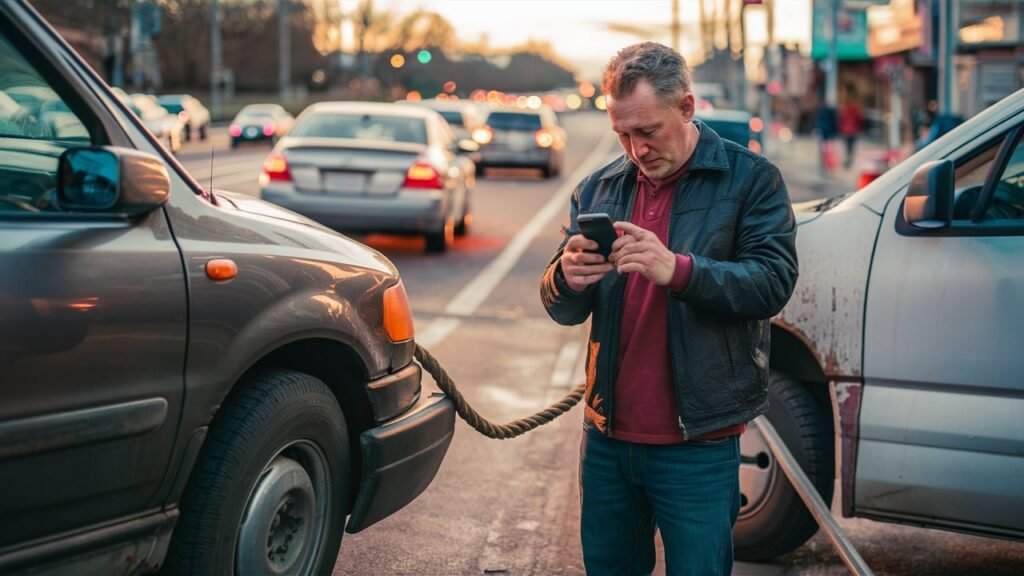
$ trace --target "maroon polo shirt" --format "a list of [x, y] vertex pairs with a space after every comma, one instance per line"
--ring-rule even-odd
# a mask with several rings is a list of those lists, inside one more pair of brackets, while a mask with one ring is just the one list
[[[676, 254], [676, 266], [668, 288], [658, 286], [639, 273], [628, 274], [624, 296], [618, 354], [618, 369], [614, 387], [615, 404], [613, 409], [611, 434], [614, 439], [645, 444], [675, 444], [683, 441], [678, 421], [678, 409], [674, 391], [668, 335], [668, 289], [678, 293], [688, 284], [692, 270], [692, 259], [686, 254]], [[674, 174], [660, 181], [651, 180], [638, 170], [636, 197], [630, 222], [654, 233], [664, 245], [668, 245], [668, 233], [676, 184], [688, 170], [688, 163]], [[746, 429], [742, 424], [708, 434], [698, 439], [713, 439], [739, 434]]]

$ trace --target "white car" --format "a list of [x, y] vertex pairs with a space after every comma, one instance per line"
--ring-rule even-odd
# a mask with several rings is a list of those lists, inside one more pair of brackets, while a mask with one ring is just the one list
[[[772, 325], [768, 417], [827, 503], [838, 480], [843, 515], [1020, 540], [1024, 538], [1024, 294], [1024, 95], [1023, 89], [992, 106], [850, 196], [797, 206], [797, 245], [801, 271], [793, 297]], [[741, 439], [741, 508], [734, 532], [737, 557], [749, 560], [770, 558], [792, 551], [812, 536], [818, 527], [778, 467], [760, 432], [753, 425]]]

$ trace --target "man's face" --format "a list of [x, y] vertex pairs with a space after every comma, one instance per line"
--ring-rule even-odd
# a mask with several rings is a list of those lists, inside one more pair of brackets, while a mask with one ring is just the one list
[[667, 104], [658, 98], [653, 88], [647, 81], [641, 80], [630, 93], [618, 98], [608, 98], [607, 108], [613, 130], [617, 133], [620, 143], [628, 156], [649, 179], [660, 180], [675, 173], [690, 158], [699, 133], [691, 123], [694, 110], [694, 97], [690, 93], [674, 104]]

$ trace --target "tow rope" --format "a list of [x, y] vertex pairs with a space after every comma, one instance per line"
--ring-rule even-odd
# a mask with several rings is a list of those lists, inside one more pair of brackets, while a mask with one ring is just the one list
[[457, 414], [473, 428], [485, 436], [495, 439], [510, 439], [550, 422], [576, 405], [583, 397], [585, 390], [585, 383], [581, 384], [561, 400], [532, 415], [503, 424], [496, 424], [484, 418], [466, 402], [447, 373], [429, 352], [417, 344], [415, 350], [415, 358], [434, 379], [439, 387], [454, 403]]

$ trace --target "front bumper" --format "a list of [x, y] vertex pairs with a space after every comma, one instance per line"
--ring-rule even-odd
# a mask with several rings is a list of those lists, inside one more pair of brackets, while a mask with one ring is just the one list
[[439, 393], [421, 397], [415, 406], [401, 416], [362, 433], [360, 439], [362, 458], [362, 470], [358, 494], [346, 527], [347, 532], [356, 533], [397, 511], [410, 502], [426, 489], [438, 471], [454, 434], [455, 409], [451, 400]]

